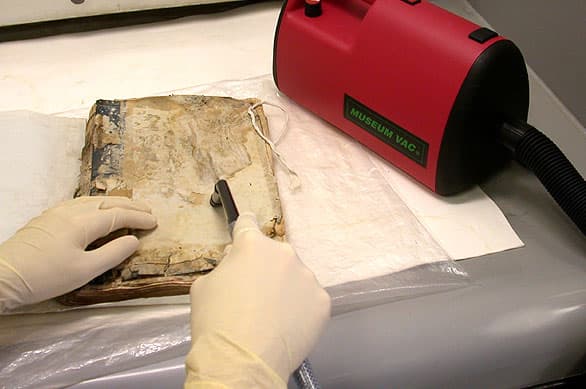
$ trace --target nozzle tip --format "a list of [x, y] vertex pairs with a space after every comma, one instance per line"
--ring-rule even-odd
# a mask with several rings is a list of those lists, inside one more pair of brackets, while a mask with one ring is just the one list
[[219, 195], [216, 191], [214, 191], [211, 196], [210, 199], [210, 205], [213, 207], [218, 207], [222, 205], [221, 199]]

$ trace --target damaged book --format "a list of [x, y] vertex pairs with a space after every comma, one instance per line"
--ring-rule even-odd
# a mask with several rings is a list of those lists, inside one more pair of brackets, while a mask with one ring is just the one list
[[[151, 231], [129, 231], [139, 237], [140, 247], [136, 252], [117, 267], [103, 274], [79, 289], [57, 298], [64, 305], [83, 305], [147, 297], [168, 296], [188, 293], [192, 282], [200, 275], [208, 273], [222, 260], [224, 249], [230, 242], [230, 236], [222, 210], [210, 206], [210, 196], [218, 179], [223, 178], [228, 181], [240, 212], [250, 211], [256, 214], [263, 233], [275, 239], [284, 239], [284, 224], [271, 151], [256, 131], [268, 135], [268, 123], [261, 106], [251, 109], [258, 100], [192, 95], [175, 95], [122, 100], [99, 100], [92, 107], [86, 129], [78, 196], [106, 195], [125, 196], [147, 202], [158, 221], [158, 227]], [[250, 115], [255, 115], [256, 130]]]

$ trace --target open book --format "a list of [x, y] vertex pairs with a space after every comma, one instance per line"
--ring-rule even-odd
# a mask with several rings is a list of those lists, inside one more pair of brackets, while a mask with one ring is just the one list
[[277, 184], [273, 171], [271, 151], [253, 127], [251, 114], [255, 115], [258, 130], [268, 135], [267, 121], [261, 106], [250, 110], [256, 99], [240, 100], [222, 97], [176, 95], [125, 100], [98, 100], [91, 110], [86, 130], [78, 195], [120, 195], [149, 202], [159, 226], [153, 231], [132, 231], [142, 241], [139, 250], [117, 267], [98, 277], [85, 286], [59, 298], [61, 304], [80, 305], [142, 297], [164, 296], [188, 293], [191, 283], [199, 276], [212, 270], [222, 260], [225, 246], [231, 242], [223, 210], [211, 207], [208, 201], [218, 178], [227, 179], [240, 212], [251, 211], [256, 214], [262, 230], [265, 234], [276, 239], [284, 238], [284, 226]]

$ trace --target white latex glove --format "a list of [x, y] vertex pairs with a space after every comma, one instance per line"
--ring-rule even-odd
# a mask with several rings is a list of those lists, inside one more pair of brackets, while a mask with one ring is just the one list
[[212, 273], [195, 281], [191, 288], [191, 323], [192, 347], [186, 361], [187, 369], [186, 388], [218, 387], [239, 388], [284, 388], [289, 376], [301, 363], [312, 349], [330, 316], [330, 297], [318, 283], [313, 273], [303, 265], [290, 245], [269, 239], [260, 232], [253, 214], [242, 214], [235, 225], [233, 245], [229, 253]]
[[0, 245], [0, 311], [49, 299], [63, 294], [82, 286], [97, 276], [119, 264], [139, 247], [139, 240], [131, 235], [120, 237], [92, 251], [85, 251], [86, 247], [97, 239], [121, 228], [144, 229], [153, 229], [157, 223], [146, 204], [123, 197], [97, 197], [83, 197], [64, 202], [44, 212], [15, 233], [16, 234]]

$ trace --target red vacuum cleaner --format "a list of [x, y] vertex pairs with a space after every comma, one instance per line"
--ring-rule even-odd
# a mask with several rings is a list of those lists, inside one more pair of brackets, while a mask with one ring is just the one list
[[441, 196], [455, 194], [481, 182], [504, 166], [511, 156], [535, 173], [550, 193], [581, 231], [586, 235], [586, 182], [556, 146], [540, 132], [526, 123], [529, 104], [528, 76], [523, 56], [514, 43], [491, 30], [480, 26], [423, 0], [286, 0], [280, 14], [274, 41], [273, 74], [275, 83], [280, 91], [360, 142]]

